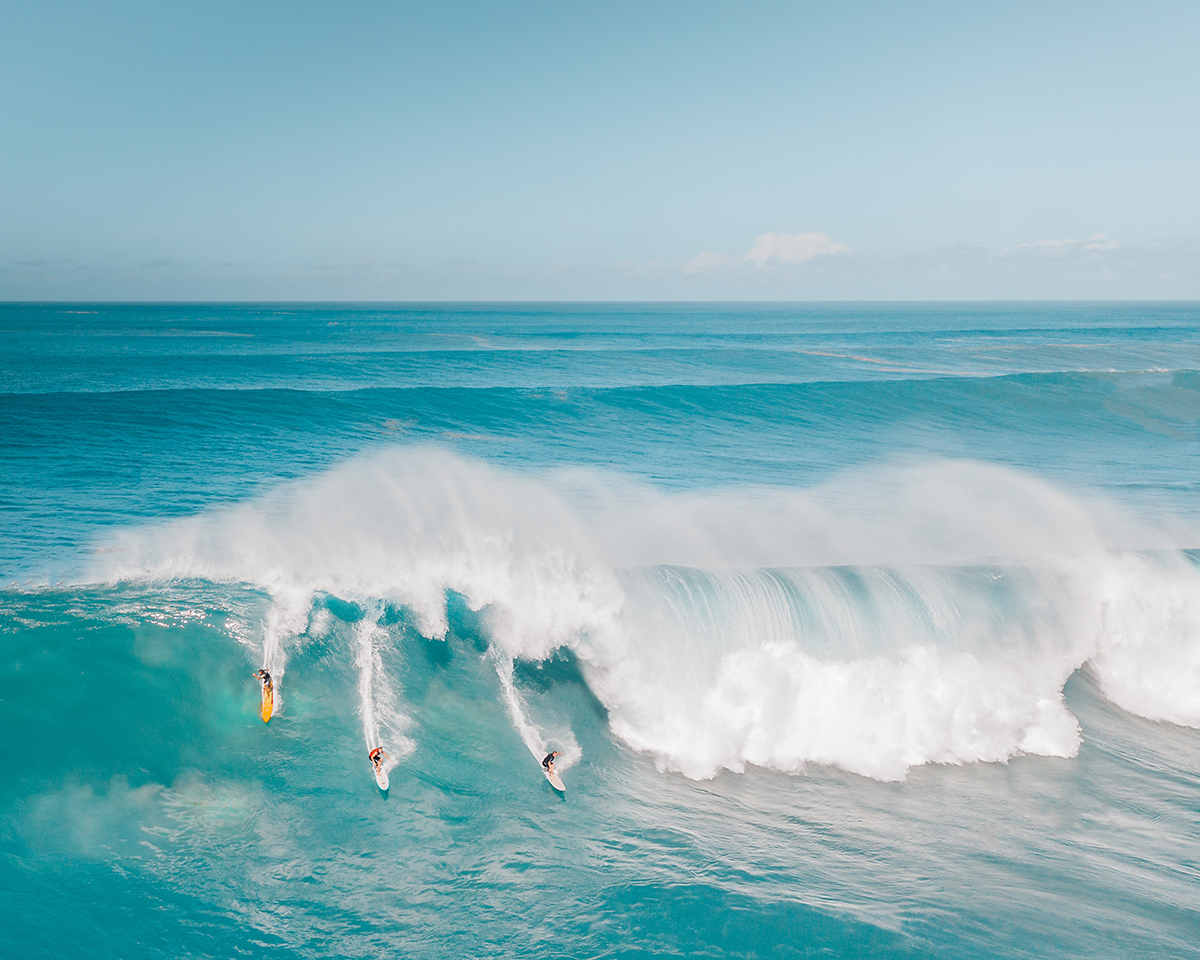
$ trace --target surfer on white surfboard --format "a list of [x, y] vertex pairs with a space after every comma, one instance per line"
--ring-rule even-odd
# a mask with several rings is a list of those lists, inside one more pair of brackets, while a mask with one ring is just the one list
[[370, 751], [369, 756], [377, 773], [382, 772], [382, 764], [384, 759], [390, 759], [390, 757], [385, 753], [381, 747], [377, 747]]
[[374, 776], [381, 790], [388, 790], [389, 781], [386, 770], [383, 767], [383, 759], [391, 759], [380, 746], [370, 750], [369, 757], [373, 765]]
[[565, 793], [565, 786], [559, 775], [555, 772], [555, 758], [562, 755], [557, 751], [551, 751], [542, 761], [543, 770], [546, 778], [554, 789], [560, 793]]

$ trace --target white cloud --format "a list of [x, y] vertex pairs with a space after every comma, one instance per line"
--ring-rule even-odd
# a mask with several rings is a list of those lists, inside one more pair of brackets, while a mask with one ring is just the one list
[[682, 269], [685, 274], [709, 273], [721, 268], [730, 263], [730, 258], [722, 253], [716, 253], [709, 251], [704, 251], [686, 263]]
[[1121, 246], [1120, 242], [1109, 238], [1104, 234], [1096, 234], [1087, 239], [1064, 238], [1036, 240], [1032, 244], [1024, 243], [1008, 247], [1003, 252], [1003, 256], [1030, 250], [1046, 254], [1065, 254], [1082, 250], [1100, 252], [1113, 250]]
[[791, 235], [787, 234], [766, 233], [758, 237], [751, 249], [743, 256], [741, 260], [760, 266], [771, 263], [786, 264], [804, 263], [818, 256], [835, 254], [845, 252], [852, 252], [850, 247], [834, 240], [824, 233], [809, 232]]
[[[1063, 238], [1058, 239], [1044, 239], [1036, 241], [1032, 244], [1033, 247], [1054, 250], [1070, 247], [1079, 243], [1077, 239]], [[1030, 246], [1029, 244], [1020, 244], [1013, 249], [1019, 249]]]
[[673, 274], [679, 271], [678, 265], [656, 259], [645, 263], [639, 264], [631, 262], [621, 262], [614, 264], [614, 268], [630, 276], [641, 277], [658, 277], [668, 274]]
[[[834, 240], [826, 234], [811, 232], [792, 234], [768, 232], [759, 236], [749, 250], [741, 256], [732, 257], [720, 252], [704, 251], [675, 269], [686, 275], [725, 274], [744, 272], [756, 268], [804, 264], [819, 256], [853, 252], [848, 245]], [[633, 272], [642, 272], [651, 265], [661, 274], [667, 266], [656, 260]]]

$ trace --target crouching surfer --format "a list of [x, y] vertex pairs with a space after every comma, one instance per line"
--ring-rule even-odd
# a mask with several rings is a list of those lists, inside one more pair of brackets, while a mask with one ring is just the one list
[[565, 786], [559, 776], [555, 771], [555, 759], [562, 755], [557, 751], [552, 751], [546, 755], [542, 761], [543, 770], [546, 778], [554, 789], [561, 793], [565, 793]]
[[386, 771], [383, 766], [383, 761], [390, 758], [381, 747], [376, 747], [369, 752], [369, 757], [372, 763], [374, 775], [377, 784], [382, 791], [387, 791], [389, 787], [389, 779]]
[[273, 682], [270, 674], [265, 667], [252, 675], [262, 684], [261, 716], [264, 723], [268, 722], [273, 712]]
[[377, 747], [370, 751], [369, 756], [372, 762], [377, 775], [382, 772], [382, 764], [384, 759], [390, 759], [390, 757], [385, 753], [381, 747]]

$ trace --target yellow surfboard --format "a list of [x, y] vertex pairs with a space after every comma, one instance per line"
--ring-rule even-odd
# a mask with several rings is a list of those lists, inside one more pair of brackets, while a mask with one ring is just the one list
[[264, 723], [269, 722], [273, 711], [273, 687], [268, 685], [264, 685], [262, 691], [261, 712], [261, 716]]

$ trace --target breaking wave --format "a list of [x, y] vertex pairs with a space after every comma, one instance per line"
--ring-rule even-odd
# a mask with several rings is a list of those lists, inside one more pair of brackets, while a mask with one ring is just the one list
[[409, 447], [358, 459], [254, 501], [116, 535], [84, 578], [93, 581], [196, 579], [245, 582], [267, 591], [274, 602], [263, 628], [262, 655], [281, 687], [289, 649], [320, 631], [314, 598], [326, 594], [358, 603], [370, 612], [356, 627], [364, 738], [378, 742], [381, 724], [401, 744], [409, 721], [379, 657], [381, 603], [405, 608], [424, 637], [444, 637], [448, 629], [447, 596], [456, 593], [483, 616], [510, 715], [533, 752], [556, 737], [569, 764], [579, 756], [571, 731], [544, 732], [525, 714], [511, 661], [543, 660], [564, 646], [574, 653], [616, 736], [666, 769], [699, 779], [756, 765], [794, 772], [819, 762], [883, 780], [900, 779], [914, 765], [1006, 760], [1023, 753], [1070, 757], [1079, 750], [1080, 727], [1063, 702], [1063, 685], [1081, 666], [1093, 671], [1111, 702], [1147, 718], [1200, 727], [1200, 572], [1185, 552], [1128, 548], [1171, 544], [1102, 508], [1018, 471], [966, 461], [869, 469], [812, 490], [749, 488], [705, 494], [664, 492], [591, 471], [520, 474], [433, 448]]

